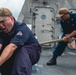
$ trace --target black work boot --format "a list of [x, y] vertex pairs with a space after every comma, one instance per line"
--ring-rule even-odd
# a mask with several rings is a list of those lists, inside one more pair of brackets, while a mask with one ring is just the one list
[[55, 65], [58, 63], [56, 61], [57, 57], [58, 56], [53, 56], [47, 63], [48, 66]]

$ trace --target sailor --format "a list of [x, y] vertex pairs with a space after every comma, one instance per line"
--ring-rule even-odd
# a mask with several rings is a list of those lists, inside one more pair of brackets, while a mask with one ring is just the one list
[[52, 65], [56, 65], [57, 63], [57, 57], [60, 56], [61, 56], [65, 49], [69, 41], [69, 43], [70, 43], [72, 47], [76, 49], [76, 47], [73, 45], [71, 40], [69, 40], [70, 38], [75, 37], [76, 37], [75, 34], [76, 36], [76, 13], [70, 13], [68, 9], [66, 8], [60, 8], [57, 16], [58, 17], [62, 18], [61, 19], [60, 23], [63, 30], [62, 40], [64, 41], [58, 42], [58, 44], [53, 53], [53, 55], [51, 59], [47, 62], [47, 65], [50, 65], [48, 66]]
[[35, 37], [32, 32], [27, 26], [25, 23], [23, 23], [17, 22], [12, 13], [8, 8], [0, 8], [0, 71], [2, 74], [3, 75], [31, 75], [32, 67], [32, 65], [36, 64], [39, 60], [41, 51], [41, 47], [38, 41]]

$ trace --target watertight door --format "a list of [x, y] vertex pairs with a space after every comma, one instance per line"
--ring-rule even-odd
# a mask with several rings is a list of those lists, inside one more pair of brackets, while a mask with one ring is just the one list
[[37, 7], [36, 6], [35, 11], [34, 15], [35, 13], [34, 17], [35, 15], [34, 21], [35, 19], [34, 23], [35, 21], [33, 29], [34, 27], [35, 30], [34, 31], [36, 35], [38, 40], [39, 40], [39, 42], [49, 41], [54, 39], [54, 28], [55, 30], [54, 25], [54, 10], [52, 8], [46, 7], [48, 8], [44, 7]]

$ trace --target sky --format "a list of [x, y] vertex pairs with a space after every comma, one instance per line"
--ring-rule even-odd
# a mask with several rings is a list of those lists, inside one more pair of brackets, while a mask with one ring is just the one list
[[0, 0], [0, 9], [2, 7], [9, 8], [13, 14], [13, 16], [17, 19], [19, 14], [21, 10], [25, 0]]

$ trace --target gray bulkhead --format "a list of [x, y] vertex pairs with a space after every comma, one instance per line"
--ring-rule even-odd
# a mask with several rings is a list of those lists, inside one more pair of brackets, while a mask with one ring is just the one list
[[[52, 40], [61, 38], [62, 33], [63, 29], [62, 31], [59, 21], [60, 19], [56, 17], [58, 12], [58, 9], [64, 7], [68, 8], [70, 12], [76, 12], [76, 0], [25, 0], [24, 4], [18, 18], [18, 21], [26, 23], [30, 28], [33, 32], [34, 34], [37, 38], [39, 42], [43, 42]], [[52, 47], [56, 46], [55, 45], [54, 43], [51, 43], [51, 48]], [[50, 45], [50, 44], [46, 44], [46, 45]]]

